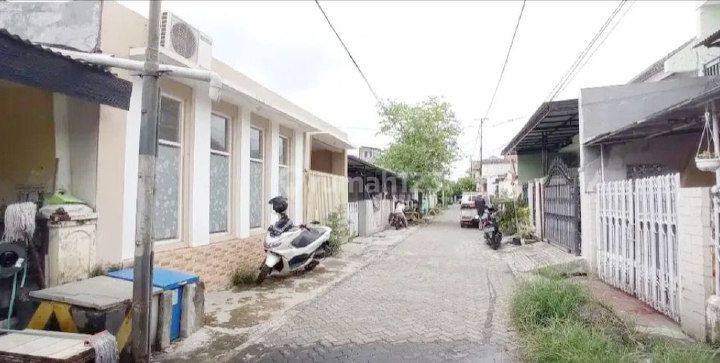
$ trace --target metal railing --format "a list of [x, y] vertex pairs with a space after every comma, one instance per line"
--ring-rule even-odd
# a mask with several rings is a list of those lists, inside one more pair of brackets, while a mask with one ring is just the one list
[[715, 76], [720, 75], [720, 57], [716, 57], [703, 65], [703, 75], [706, 76]]

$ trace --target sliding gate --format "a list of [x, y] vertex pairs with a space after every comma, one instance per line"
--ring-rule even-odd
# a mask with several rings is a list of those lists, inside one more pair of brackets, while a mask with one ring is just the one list
[[580, 199], [578, 179], [576, 173], [570, 170], [561, 159], [557, 158], [552, 164], [542, 192], [544, 221], [543, 236], [549, 242], [558, 246], [571, 253], [580, 255]]
[[679, 181], [678, 173], [660, 176], [616, 181], [598, 184], [597, 202], [598, 230], [597, 237], [598, 251], [598, 275], [605, 282], [629, 293], [676, 321], [679, 319], [678, 306], [679, 297], [678, 282], [677, 197]]

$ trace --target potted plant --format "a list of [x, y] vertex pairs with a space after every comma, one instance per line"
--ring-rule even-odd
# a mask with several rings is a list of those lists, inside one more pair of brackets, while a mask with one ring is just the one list
[[717, 154], [717, 150], [714, 149], [712, 140], [713, 130], [711, 126], [711, 118], [710, 113], [706, 111], [704, 117], [704, 126], [701, 134], [697, 152], [695, 158], [696, 167], [700, 170], [710, 172], [716, 171], [720, 166], [720, 158]]
[[720, 166], [720, 158], [712, 152], [708, 150], [706, 150], [696, 155], [695, 159], [695, 163], [698, 169], [703, 171], [712, 172], [717, 170]]

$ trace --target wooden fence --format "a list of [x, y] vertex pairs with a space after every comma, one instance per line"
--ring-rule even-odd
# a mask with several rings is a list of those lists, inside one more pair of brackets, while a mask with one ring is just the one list
[[348, 184], [347, 177], [310, 170], [306, 170], [304, 177], [304, 199], [305, 203], [304, 222], [320, 221], [321, 222], [325, 220], [331, 212], [338, 211], [346, 212], [348, 204]]

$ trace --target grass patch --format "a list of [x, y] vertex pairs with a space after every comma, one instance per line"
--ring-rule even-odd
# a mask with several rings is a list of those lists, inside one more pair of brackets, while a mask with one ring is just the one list
[[692, 344], [646, 337], [638, 333], [633, 327], [622, 320], [607, 306], [593, 299], [582, 284], [567, 279], [565, 274], [552, 269], [540, 269], [538, 278], [520, 285], [513, 296], [511, 303], [511, 314], [513, 323], [521, 335], [527, 360], [543, 362], [709, 362], [720, 361], [717, 351], [704, 344]]
[[237, 287], [254, 286], [258, 274], [257, 271], [253, 271], [246, 269], [248, 268], [240, 267], [235, 270], [235, 271], [232, 277], [232, 285]]

